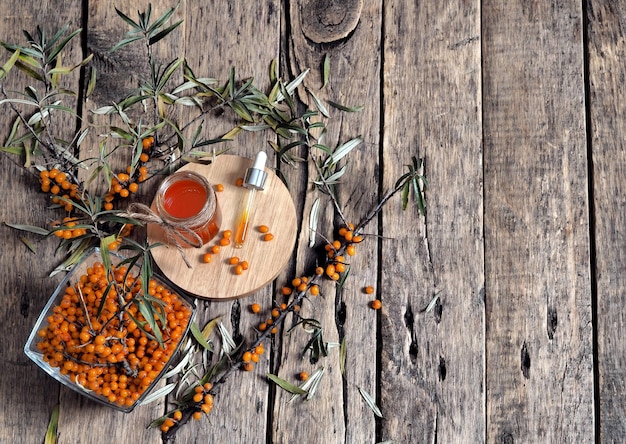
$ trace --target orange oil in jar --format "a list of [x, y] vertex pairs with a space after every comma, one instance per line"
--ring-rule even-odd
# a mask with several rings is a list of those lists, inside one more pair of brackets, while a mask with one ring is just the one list
[[177, 239], [182, 247], [194, 246], [198, 240], [189, 232], [192, 231], [199, 236], [204, 245], [219, 233], [221, 222], [221, 214], [215, 193], [208, 181], [202, 175], [189, 171], [178, 171], [165, 179], [160, 186], [156, 198], [156, 209], [160, 216], [167, 224], [175, 229]]

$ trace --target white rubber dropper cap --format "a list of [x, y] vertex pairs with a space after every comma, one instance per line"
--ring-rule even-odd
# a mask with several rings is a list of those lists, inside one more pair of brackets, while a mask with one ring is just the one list
[[252, 167], [248, 168], [244, 180], [244, 187], [259, 190], [263, 190], [267, 175], [264, 169], [267, 159], [267, 154], [263, 151], [259, 151], [256, 156]]

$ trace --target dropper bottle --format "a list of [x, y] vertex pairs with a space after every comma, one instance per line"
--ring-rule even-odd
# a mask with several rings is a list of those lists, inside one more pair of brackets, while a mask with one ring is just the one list
[[265, 151], [261, 151], [257, 153], [253, 166], [246, 170], [243, 185], [248, 190], [247, 194], [242, 203], [242, 207], [237, 222], [237, 226], [234, 245], [235, 248], [242, 248], [247, 236], [248, 230], [251, 223], [251, 213], [253, 209], [254, 198], [257, 191], [263, 191], [267, 175], [264, 169], [267, 158]]

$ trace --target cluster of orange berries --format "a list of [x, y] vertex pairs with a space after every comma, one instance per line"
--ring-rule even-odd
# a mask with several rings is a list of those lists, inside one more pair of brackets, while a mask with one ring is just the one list
[[53, 230], [54, 235], [60, 238], [67, 239], [71, 239], [85, 235], [88, 231], [84, 228], [77, 227], [77, 218], [73, 217], [66, 217], [59, 221], [54, 221], [51, 223]]
[[270, 231], [269, 227], [265, 225], [260, 225], [256, 228], [262, 235], [263, 233], [262, 240], [268, 242], [273, 240], [274, 236]]
[[72, 211], [73, 207], [71, 200], [79, 198], [79, 186], [71, 181], [69, 176], [64, 172], [60, 171], [56, 168], [52, 168], [51, 170], [42, 170], [39, 175], [39, 179], [41, 187], [41, 191], [45, 193], [50, 193], [53, 195], [52, 199], [53, 203], [62, 205], [67, 212]]
[[57, 304], [47, 318], [47, 325], [38, 332], [37, 348], [42, 352], [44, 360], [52, 367], [57, 368], [73, 382], [104, 401], [128, 407], [133, 405], [164, 369], [177, 347], [191, 318], [191, 310], [180, 297], [151, 278], [148, 293], [159, 300], [165, 326], [158, 320], [163, 340], [162, 345], [154, 339], [151, 329], [136, 304], [130, 302], [138, 295], [144, 293], [141, 287], [141, 280], [128, 273], [127, 267], [113, 267], [111, 276], [115, 284], [111, 286], [103, 263], [96, 262], [89, 267], [74, 286], [68, 286]]
[[133, 224], [124, 224], [120, 232], [115, 241], [111, 242], [108, 246], [109, 251], [115, 251], [119, 249], [123, 241], [123, 237], [128, 237], [131, 233], [133, 228]]
[[337, 231], [341, 239], [336, 239], [324, 246], [328, 257], [325, 267], [321, 271], [319, 266], [315, 273], [319, 275], [324, 274], [330, 279], [335, 281], [339, 280], [341, 274], [347, 270], [347, 264], [344, 256], [338, 253], [344, 251], [349, 256], [354, 256], [356, 253], [356, 244], [363, 242], [363, 236], [354, 234], [354, 225], [350, 224], [346, 227], [342, 227]]
[[[223, 230], [216, 244], [212, 245], [207, 252], [203, 254], [201, 259], [203, 263], [210, 263], [213, 261], [213, 257], [221, 252], [223, 247], [227, 247], [232, 243], [231, 239], [233, 234], [231, 230]], [[233, 268], [233, 273], [237, 275], [241, 275], [249, 268], [249, 264], [246, 260], [242, 260], [236, 256], [232, 256], [227, 261]]]
[[154, 145], [154, 137], [150, 136], [142, 139], [142, 152], [139, 157], [139, 166], [136, 171], [131, 177], [132, 170], [131, 166], [126, 167], [126, 172], [119, 173], [112, 177], [110, 189], [106, 194], [104, 198], [104, 209], [109, 211], [113, 209], [113, 202], [117, 195], [122, 198], [128, 198], [131, 193], [136, 193], [139, 188], [139, 183], [144, 182], [148, 176], [148, 171], [145, 165], [150, 160], [150, 153]]
[[262, 343], [253, 348], [244, 352], [242, 355], [243, 369], [246, 371], [252, 371], [254, 368], [254, 364], [258, 363], [260, 359], [260, 356], [264, 354], [265, 350]]
[[[209, 414], [213, 408], [214, 400], [213, 395], [209, 392], [212, 388], [212, 384], [208, 382], [204, 384], [194, 387], [193, 396], [192, 400], [195, 405], [195, 410], [192, 415], [193, 419], [200, 420], [203, 416], [203, 414]], [[182, 420], [183, 414], [181, 410], [175, 410], [161, 422], [160, 429], [163, 433], [167, 433], [174, 425]]]

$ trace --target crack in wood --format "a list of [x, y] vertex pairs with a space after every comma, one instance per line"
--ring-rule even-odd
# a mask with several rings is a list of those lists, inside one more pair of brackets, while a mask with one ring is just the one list
[[530, 373], [531, 361], [530, 354], [529, 354], [526, 342], [524, 340], [524, 342], [521, 349], [521, 369], [523, 376], [527, 379], [529, 379]]
[[552, 307], [548, 307], [547, 312], [547, 334], [549, 339], [552, 340], [558, 324], [558, 317], [556, 308]]
[[446, 364], [444, 357], [440, 356], [439, 364], [438, 368], [439, 380], [443, 382], [446, 378], [447, 373]]

